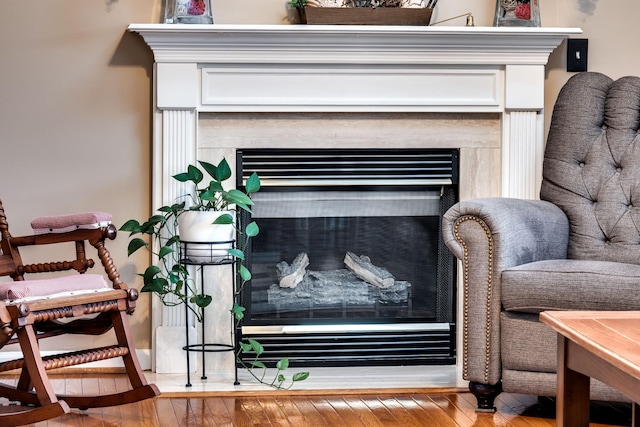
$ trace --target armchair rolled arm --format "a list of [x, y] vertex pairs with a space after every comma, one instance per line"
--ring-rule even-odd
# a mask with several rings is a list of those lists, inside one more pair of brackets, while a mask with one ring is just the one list
[[500, 380], [500, 336], [499, 319], [501, 307], [500, 300], [500, 278], [502, 270], [518, 265], [541, 260], [566, 258], [569, 228], [568, 220], [562, 209], [546, 201], [502, 198], [487, 198], [460, 202], [448, 210], [443, 217], [443, 240], [455, 256], [462, 261], [463, 273], [463, 377], [467, 380], [484, 384], [497, 384]]

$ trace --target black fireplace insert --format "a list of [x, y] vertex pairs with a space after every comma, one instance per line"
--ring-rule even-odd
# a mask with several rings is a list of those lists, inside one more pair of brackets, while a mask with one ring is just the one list
[[249, 149], [237, 151], [238, 186], [254, 171], [261, 176], [262, 189], [254, 195], [253, 216], [242, 221], [256, 220], [261, 233], [252, 240], [246, 259], [253, 277], [242, 290], [241, 301], [246, 309], [240, 332], [242, 339], [255, 338], [266, 348], [262, 360], [270, 363], [287, 356], [292, 366], [322, 366], [432, 364], [455, 364], [455, 260], [443, 244], [440, 229], [442, 214], [457, 201], [458, 155], [457, 150], [421, 149]]

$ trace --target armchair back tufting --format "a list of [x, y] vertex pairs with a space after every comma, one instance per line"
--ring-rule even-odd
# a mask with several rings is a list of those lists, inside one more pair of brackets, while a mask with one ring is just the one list
[[640, 134], [640, 77], [624, 77], [615, 81], [605, 75], [590, 72], [574, 75], [561, 90], [554, 108], [544, 159], [541, 198], [560, 207], [568, 217], [570, 226], [568, 252], [568, 259], [596, 260], [640, 264]]

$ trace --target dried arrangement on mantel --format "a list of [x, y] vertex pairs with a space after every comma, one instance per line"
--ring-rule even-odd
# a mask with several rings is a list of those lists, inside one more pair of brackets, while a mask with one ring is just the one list
[[438, 0], [312, 0], [290, 0], [289, 5], [297, 10], [300, 17], [300, 21], [307, 24], [352, 25], [429, 25], [433, 10]]
[[[405, 7], [418, 8], [425, 7], [422, 0], [342, 0], [307, 0], [305, 7], [332, 7], [355, 8], [396, 8]], [[429, 3], [435, 4], [438, 0], [431, 0]]]

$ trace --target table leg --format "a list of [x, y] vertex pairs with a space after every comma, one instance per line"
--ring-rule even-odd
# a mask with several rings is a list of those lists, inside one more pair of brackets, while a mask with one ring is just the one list
[[568, 368], [571, 356], [571, 347], [577, 345], [559, 334], [558, 337], [558, 375], [557, 408], [556, 415], [558, 427], [589, 427], [589, 407], [590, 401], [589, 390], [590, 378], [587, 376]]
[[640, 405], [637, 403], [633, 402], [632, 405], [632, 422], [631, 426], [634, 427], [640, 427], [640, 412], [638, 412], [640, 409]]

